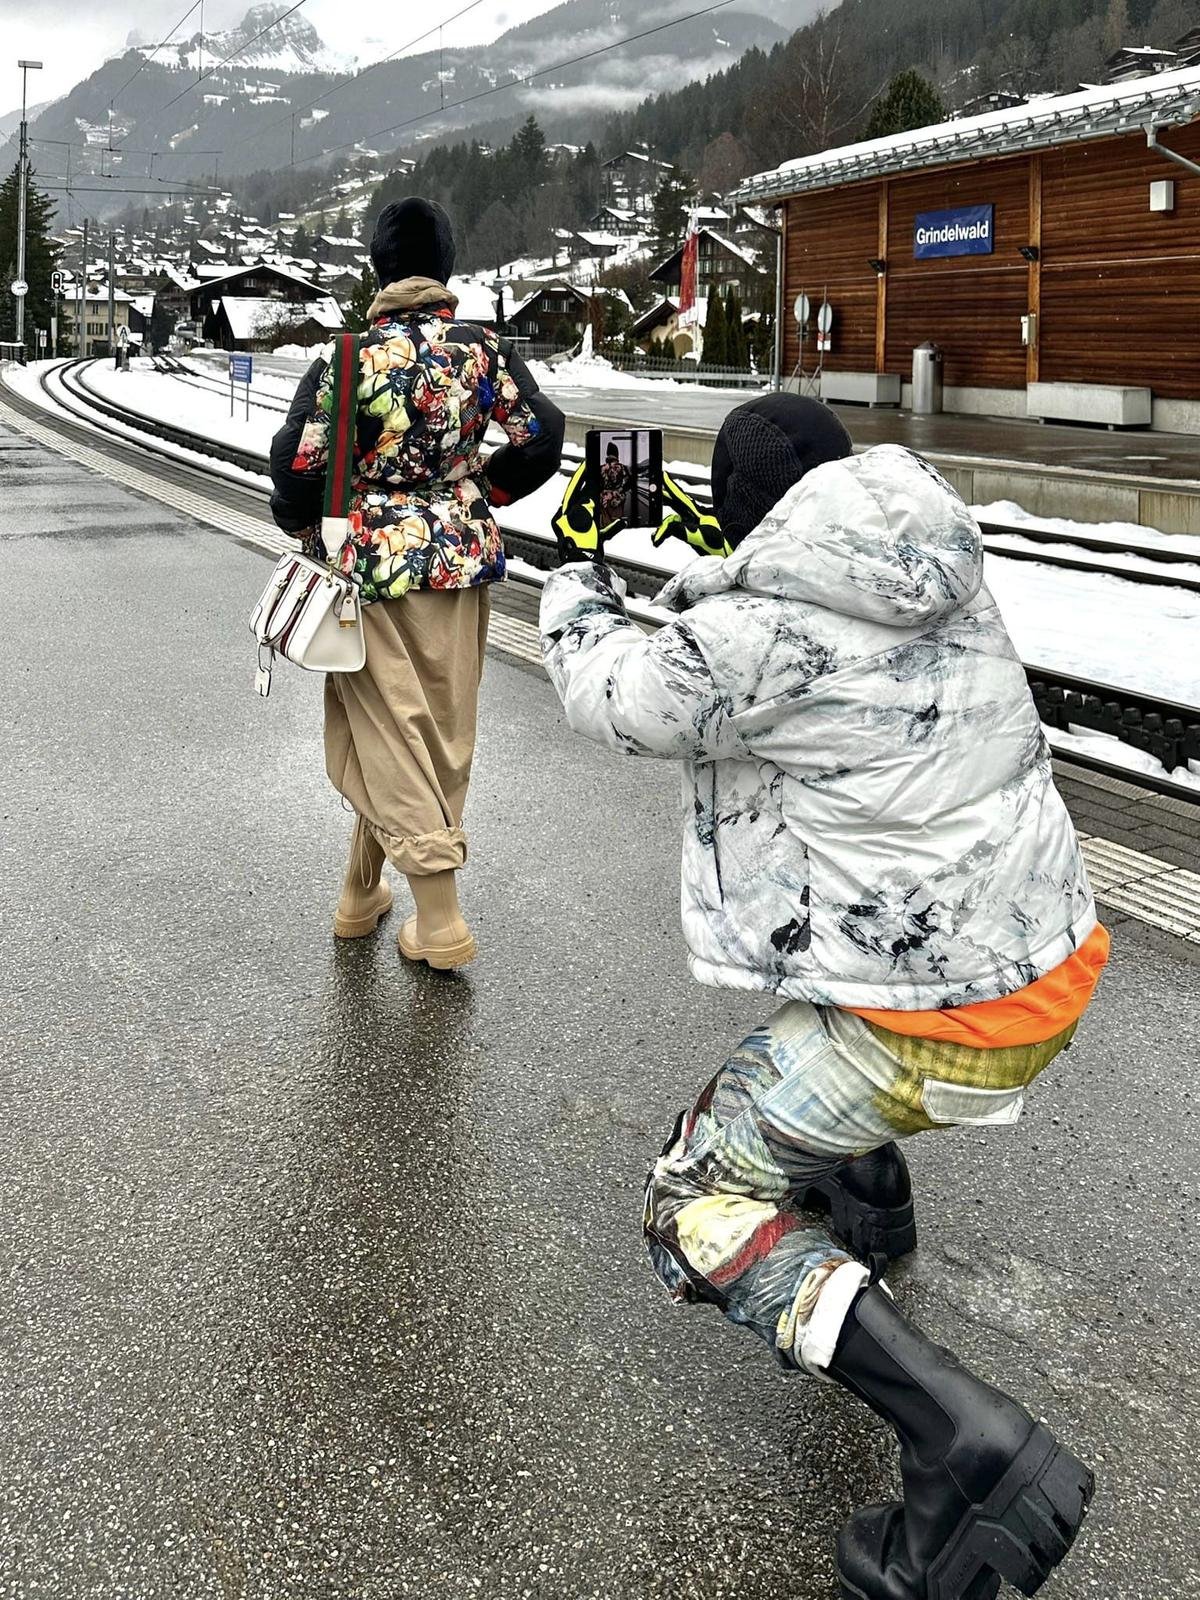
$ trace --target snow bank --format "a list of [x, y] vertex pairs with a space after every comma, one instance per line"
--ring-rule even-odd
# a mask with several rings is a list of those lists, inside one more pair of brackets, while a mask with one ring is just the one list
[[1013, 501], [1003, 501], [971, 507], [972, 514], [980, 521], [1035, 529], [1042, 532], [1061, 533], [1067, 541], [1073, 536], [1084, 535], [1090, 539], [1104, 541], [1122, 549], [1143, 548], [1160, 548], [1200, 559], [1200, 536], [1168, 534], [1154, 528], [1122, 522], [1104, 523], [1082, 523], [1066, 519], [1035, 516]]
[[278, 347], [272, 352], [275, 356], [293, 359], [305, 359], [310, 361], [327, 354], [330, 347], [329, 340], [304, 347], [294, 344], [285, 344]]

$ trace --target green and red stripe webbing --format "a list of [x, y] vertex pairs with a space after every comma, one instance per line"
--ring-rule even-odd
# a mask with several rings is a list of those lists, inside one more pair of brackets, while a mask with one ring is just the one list
[[332, 367], [333, 380], [324, 507], [325, 517], [345, 519], [348, 515], [352, 486], [356, 433], [359, 368], [359, 348], [357, 335], [345, 334], [337, 337]]

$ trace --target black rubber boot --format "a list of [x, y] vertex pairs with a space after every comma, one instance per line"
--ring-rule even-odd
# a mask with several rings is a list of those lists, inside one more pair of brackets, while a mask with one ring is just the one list
[[801, 1207], [828, 1211], [831, 1231], [856, 1257], [865, 1261], [874, 1255], [883, 1255], [891, 1262], [912, 1251], [917, 1243], [911, 1180], [907, 1163], [896, 1143], [891, 1143], [841, 1166], [825, 1180], [808, 1188], [800, 1202]]
[[931, 1343], [902, 1316], [884, 1290], [872, 1285], [862, 1292], [847, 1317], [828, 1373], [891, 1425], [899, 1440], [904, 1502], [872, 1507], [852, 1517], [838, 1540], [838, 1563], [842, 1600], [993, 1600], [1003, 1578], [1031, 1597], [1067, 1554], [1077, 1534], [1095, 1485], [1091, 1472], [1011, 1398], [972, 1375], [947, 1351]]

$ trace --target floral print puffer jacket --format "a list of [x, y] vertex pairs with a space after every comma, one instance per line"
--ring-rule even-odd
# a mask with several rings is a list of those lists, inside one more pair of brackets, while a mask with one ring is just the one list
[[[383, 311], [366, 336], [362, 347], [354, 491], [350, 515], [351, 540], [343, 553], [342, 569], [359, 577], [363, 602], [399, 598], [414, 589], [460, 589], [502, 580], [506, 572], [503, 540], [491, 510], [531, 492], [556, 473], [561, 457], [564, 419], [538, 388], [518, 354], [491, 328], [455, 320], [453, 296], [443, 290], [439, 304]], [[272, 449], [273, 513], [286, 532], [307, 533], [319, 524], [328, 451], [333, 374], [323, 358], [308, 373]], [[510, 442], [487, 458], [483, 452], [484, 436], [494, 420]]]

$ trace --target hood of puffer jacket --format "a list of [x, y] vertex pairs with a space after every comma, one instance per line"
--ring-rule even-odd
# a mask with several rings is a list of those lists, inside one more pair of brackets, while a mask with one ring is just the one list
[[934, 468], [906, 448], [889, 445], [871, 448], [861, 455], [816, 467], [795, 485], [728, 559], [700, 558], [667, 585], [658, 602], [680, 612], [703, 598], [739, 589], [761, 596], [808, 602], [838, 613], [904, 629], [929, 623], [972, 601], [983, 584], [982, 533], [963, 501]]

